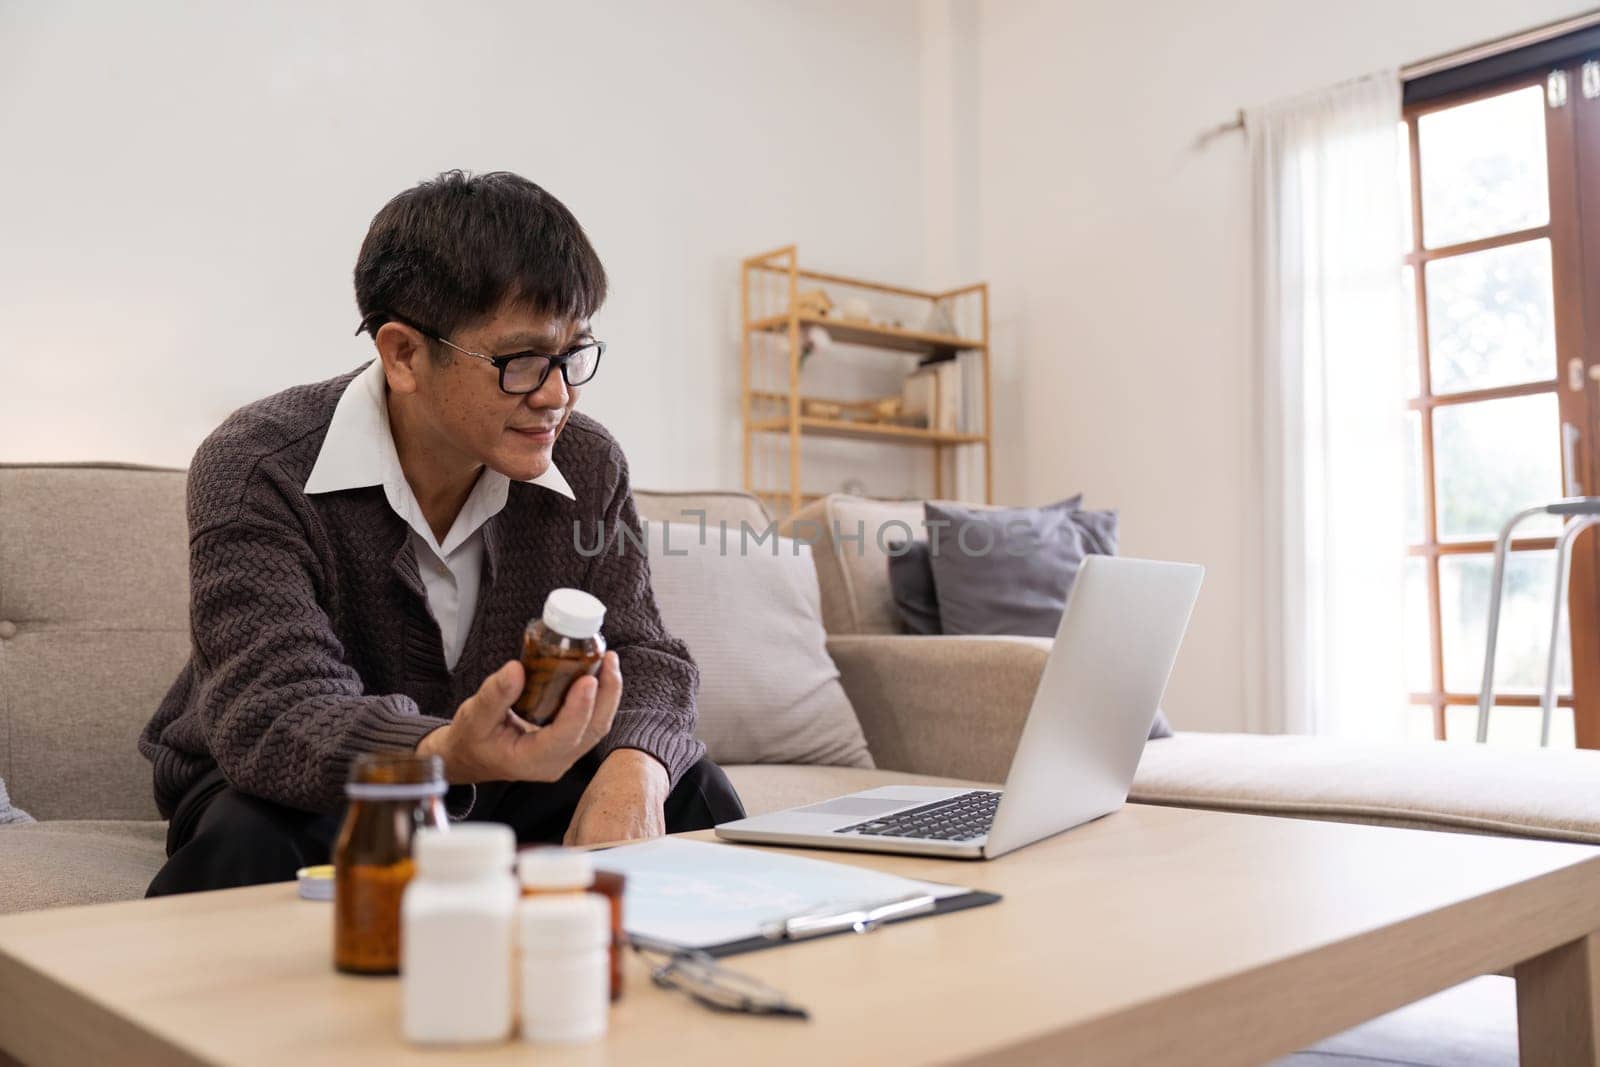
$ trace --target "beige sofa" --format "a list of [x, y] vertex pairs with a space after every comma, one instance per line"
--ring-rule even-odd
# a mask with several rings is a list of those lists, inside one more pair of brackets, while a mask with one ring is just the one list
[[[189, 651], [183, 472], [114, 466], [0, 465], [0, 772], [16, 804], [40, 821], [0, 827], [0, 912], [139, 897], [164, 858], [164, 828], [153, 803], [149, 770], [134, 741]], [[1022, 638], [909, 637], [895, 634], [882, 554], [869, 538], [862, 551], [831, 539], [832, 525], [921, 517], [917, 506], [829, 496], [795, 517], [817, 521], [815, 552], [828, 645], [879, 769], [760, 764], [729, 766], [727, 770], [753, 814], [891, 781], [1001, 781], [1048, 650], [1048, 641]], [[1148, 746], [1133, 793], [1139, 801], [1600, 842], [1600, 753], [1510, 752], [1449, 746], [1350, 746], [1306, 738], [1181, 733]], [[640, 493], [636, 497], [647, 520], [681, 520], [685, 512], [703, 508], [709, 522], [764, 529], [769, 520], [756, 499], [741, 493]], [[1181, 727], [1183, 708], [1167, 708]]]

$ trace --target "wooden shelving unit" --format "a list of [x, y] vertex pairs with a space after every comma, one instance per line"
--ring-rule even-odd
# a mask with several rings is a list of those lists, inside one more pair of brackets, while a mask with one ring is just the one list
[[[799, 427], [803, 435], [810, 435], [895, 442], [945, 444], [981, 444], [989, 440], [985, 434], [938, 431], [917, 427], [876, 424], [802, 416], [799, 420]], [[788, 432], [791, 424], [787, 417], [751, 421], [750, 429], [756, 432]]]
[[[825, 327], [838, 343], [862, 345], [912, 353], [923, 354], [985, 348], [987, 342], [894, 327], [850, 322], [828, 317], [800, 314], [797, 319], [801, 326], [818, 325]], [[787, 330], [791, 317], [784, 315], [764, 318], [751, 322], [748, 328], [761, 332], [779, 333]], [[867, 283], [858, 282], [858, 286], [866, 287]]]
[[[983, 448], [983, 502], [992, 502], [993, 470], [991, 431], [988, 288], [983, 282], [940, 293], [803, 269], [799, 265], [797, 247], [792, 245], [743, 260], [741, 275], [741, 387], [743, 426], [743, 484], [747, 490], [791, 512], [818, 495], [802, 492], [803, 440], [808, 437], [848, 439], [878, 445], [915, 446], [931, 449], [935, 496], [945, 495], [945, 457], [953, 447]], [[802, 396], [800, 382], [803, 334], [811, 325], [823, 327], [836, 345], [861, 346], [904, 355], [927, 356], [971, 351], [979, 354], [982, 373], [982, 429], [974, 432], [958, 432], [914, 426], [814, 417], [802, 414], [802, 401], [827, 398]], [[815, 283], [831, 292], [853, 290], [880, 294], [926, 312], [941, 304], [958, 331], [948, 334], [800, 311], [801, 282]], [[759, 483], [753, 465], [753, 444], [759, 434], [787, 436], [788, 488]], [[778, 364], [764, 389], [755, 387], [757, 357], [752, 345], [759, 337], [781, 340], [775, 354]], [[916, 364], [907, 361], [908, 374]]]

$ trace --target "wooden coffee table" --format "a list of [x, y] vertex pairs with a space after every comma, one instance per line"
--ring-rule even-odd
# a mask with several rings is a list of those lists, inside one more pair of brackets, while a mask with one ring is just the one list
[[[1515, 968], [1524, 1065], [1600, 1065], [1600, 848], [1134, 805], [1103, 820], [985, 864], [826, 852], [826, 858], [989, 889], [1006, 895], [998, 905], [742, 956], [732, 961], [812, 1009], [810, 1023], [717, 1014], [652, 985], [635, 957], [606, 1042], [579, 1048], [534, 1050], [515, 1042], [471, 1053], [472, 1063], [795, 1063], [918, 1063], [998, 1059], [1103, 1064], [1249, 1064], [1280, 1055], [1474, 976]], [[397, 981], [340, 976], [330, 968], [330, 908], [298, 899], [292, 884], [0, 917], [0, 1049], [29, 1064], [151, 1063], [436, 1063], [450, 1058], [399, 1041]]]

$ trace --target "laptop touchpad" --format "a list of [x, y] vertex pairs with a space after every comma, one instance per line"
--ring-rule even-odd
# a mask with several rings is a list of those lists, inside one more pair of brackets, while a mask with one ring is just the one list
[[793, 809], [798, 812], [830, 815], [853, 816], [872, 816], [886, 813], [907, 807], [914, 802], [903, 800], [845, 796], [824, 803]]

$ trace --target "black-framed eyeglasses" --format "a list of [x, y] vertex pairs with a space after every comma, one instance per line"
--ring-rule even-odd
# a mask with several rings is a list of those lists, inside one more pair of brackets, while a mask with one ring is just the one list
[[[490, 363], [498, 370], [500, 390], [511, 395], [524, 395], [535, 392], [543, 386], [553, 368], [558, 367], [568, 387], [584, 385], [595, 377], [602, 357], [607, 347], [604, 341], [590, 341], [556, 355], [528, 351], [494, 356], [465, 349], [421, 325], [393, 315], [383, 315], [384, 321], [397, 321], [412, 327], [431, 339], [465, 355]], [[362, 321], [355, 333], [367, 332], [380, 316], [374, 315]]]
[[718, 1011], [806, 1019], [810, 1016], [805, 1009], [788, 1001], [784, 994], [753, 977], [724, 966], [708, 954], [699, 950], [668, 949], [645, 943], [639, 938], [632, 938], [633, 947], [651, 964], [651, 979], [657, 986], [680, 990], [702, 1005]]

